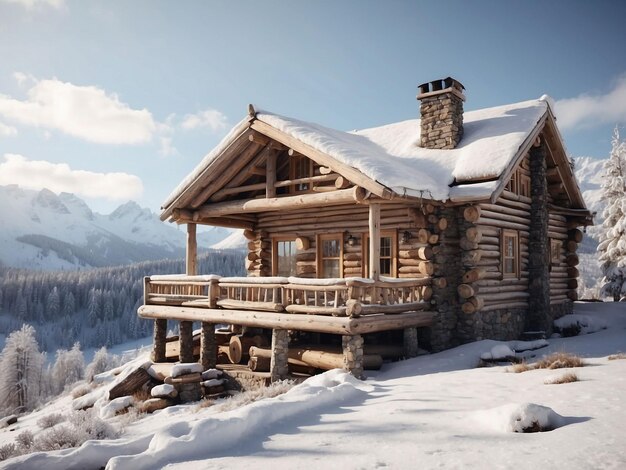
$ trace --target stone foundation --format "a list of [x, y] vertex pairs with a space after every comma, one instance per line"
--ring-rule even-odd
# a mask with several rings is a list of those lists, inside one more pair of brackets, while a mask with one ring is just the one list
[[363, 343], [364, 345], [363, 337], [359, 335], [355, 335], [353, 336], [342, 336], [343, 360], [344, 369], [353, 375], [358, 378], [363, 378]]

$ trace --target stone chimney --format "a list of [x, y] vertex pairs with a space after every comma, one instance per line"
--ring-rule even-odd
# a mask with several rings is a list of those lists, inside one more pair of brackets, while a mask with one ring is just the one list
[[416, 98], [420, 101], [421, 127], [421, 146], [430, 149], [453, 149], [458, 145], [463, 135], [463, 102], [465, 98], [463, 93], [464, 87], [461, 83], [451, 77], [433, 81], [419, 85], [419, 93]]

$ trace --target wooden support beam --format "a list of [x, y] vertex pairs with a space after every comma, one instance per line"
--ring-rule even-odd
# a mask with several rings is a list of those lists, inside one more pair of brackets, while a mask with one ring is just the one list
[[374, 280], [379, 280], [380, 260], [380, 204], [370, 204], [369, 207], [369, 277]]
[[154, 362], [164, 362], [166, 358], [166, 347], [167, 325], [167, 319], [163, 319], [159, 318], [154, 320], [153, 343], [153, 348], [151, 356], [151, 360]]
[[187, 226], [186, 256], [186, 275], [197, 275], [197, 239], [196, 232], [197, 232], [195, 223], [188, 223]]
[[201, 206], [194, 214], [194, 218], [202, 219], [207, 218], [220, 217], [225, 215], [271, 211], [288, 210], [309, 207], [320, 207], [350, 203], [362, 203], [365, 197], [365, 191], [361, 186], [347, 189], [334, 191], [329, 193], [311, 194], [260, 199], [228, 201]]
[[275, 187], [277, 175], [276, 174], [277, 152], [274, 151], [267, 154], [266, 165], [266, 187], [265, 185], [266, 193], [266, 198], [272, 198], [276, 197], [276, 187]]
[[289, 371], [288, 364], [288, 340], [289, 342], [288, 330], [278, 329], [272, 329], [272, 336], [270, 367], [271, 381], [273, 382], [286, 379], [288, 376]]

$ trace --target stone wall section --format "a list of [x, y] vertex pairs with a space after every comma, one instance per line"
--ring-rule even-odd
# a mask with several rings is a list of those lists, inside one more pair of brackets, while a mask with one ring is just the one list
[[438, 149], [452, 149], [456, 147], [460, 141], [463, 135], [463, 99], [452, 93], [444, 93], [433, 96], [422, 98], [420, 110], [421, 116], [421, 146], [425, 148]]

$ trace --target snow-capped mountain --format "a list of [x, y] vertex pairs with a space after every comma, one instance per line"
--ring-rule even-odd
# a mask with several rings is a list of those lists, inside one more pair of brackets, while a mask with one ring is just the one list
[[578, 157], [574, 159], [575, 163], [575, 174], [580, 186], [583, 196], [588, 208], [592, 212], [596, 212], [595, 222], [598, 224], [601, 218], [605, 205], [602, 199], [601, 190], [601, 186], [603, 175], [603, 166], [606, 159], [598, 159], [590, 157]]
[[[132, 201], [123, 204], [110, 214], [106, 215], [93, 212], [85, 202], [73, 194], [66, 193], [56, 194], [46, 189], [40, 191], [24, 190], [16, 185], [0, 186], [0, 218], [3, 222], [0, 232], [0, 265], [36, 269], [70, 269], [123, 264], [140, 261], [183, 256], [186, 236], [183, 228], [160, 221], [156, 214]], [[229, 236], [233, 231], [223, 228], [211, 228], [198, 233], [199, 247], [209, 247]]]

